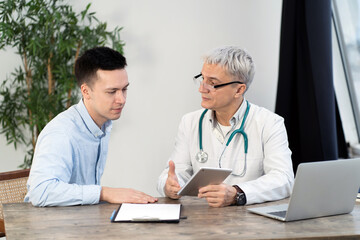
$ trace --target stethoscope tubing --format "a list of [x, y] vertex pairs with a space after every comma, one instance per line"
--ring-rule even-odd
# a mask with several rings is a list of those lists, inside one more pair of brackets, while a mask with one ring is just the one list
[[[224, 153], [227, 147], [230, 143], [235, 135], [239, 133], [243, 136], [244, 140], [244, 147], [245, 157], [244, 166], [243, 170], [241, 174], [231, 174], [242, 177], [245, 175], [247, 166], [248, 141], [248, 139], [247, 135], [244, 130], [244, 125], [248, 115], [250, 107], [249, 101], [245, 101], [247, 102], [247, 107], [241, 124], [240, 128], [232, 132], [221, 154], [219, 158], [219, 166], [221, 169], [221, 160]], [[196, 160], [201, 163], [203, 163], [207, 161], [208, 155], [204, 150], [203, 152], [202, 137], [202, 127], [203, 119], [208, 110], [209, 109], [205, 109], [202, 113], [199, 120], [199, 146], [200, 150], [197, 154], [196, 156]]]

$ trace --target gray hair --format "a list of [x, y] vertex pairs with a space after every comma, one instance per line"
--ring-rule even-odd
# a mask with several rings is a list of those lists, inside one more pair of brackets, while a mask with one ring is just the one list
[[244, 50], [238, 47], [234, 46], [229, 46], [225, 47], [221, 47], [213, 50], [203, 57], [206, 64], [215, 64], [219, 65], [223, 67], [227, 70], [229, 74], [237, 78], [241, 81], [245, 83], [247, 87], [246, 90], [248, 89], [253, 79], [255, 72], [255, 66], [251, 56]]

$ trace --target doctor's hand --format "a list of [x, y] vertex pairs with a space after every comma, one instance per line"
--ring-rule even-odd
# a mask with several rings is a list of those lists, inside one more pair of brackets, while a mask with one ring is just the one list
[[153, 203], [157, 201], [158, 199], [139, 191], [133, 189], [123, 188], [118, 188], [102, 187], [100, 197], [100, 201], [106, 201], [110, 203], [145, 203], [143, 204], [149, 203]]
[[222, 207], [231, 205], [234, 201], [237, 192], [235, 188], [230, 185], [224, 184], [225, 183], [218, 185], [210, 185], [203, 187], [199, 189], [198, 197], [201, 198], [205, 198], [210, 206], [213, 207]]
[[175, 172], [175, 165], [173, 161], [171, 159], [169, 162], [169, 167], [168, 176], [164, 189], [166, 196], [173, 199], [178, 199], [182, 196], [177, 195], [177, 192], [180, 190], [180, 186], [178, 182], [178, 179]]

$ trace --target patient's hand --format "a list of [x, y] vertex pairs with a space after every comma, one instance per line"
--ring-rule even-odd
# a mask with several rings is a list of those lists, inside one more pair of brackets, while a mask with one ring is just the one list
[[123, 188], [118, 188], [102, 187], [100, 198], [100, 201], [106, 201], [110, 203], [153, 203], [157, 201], [158, 199], [139, 191], [133, 189]]

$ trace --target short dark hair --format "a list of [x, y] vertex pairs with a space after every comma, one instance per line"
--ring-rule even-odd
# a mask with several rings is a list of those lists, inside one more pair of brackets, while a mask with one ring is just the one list
[[121, 53], [110, 48], [106, 47], [95, 47], [84, 52], [82, 56], [77, 59], [75, 65], [75, 74], [77, 83], [79, 87], [84, 83], [85, 83], [91, 86], [96, 75], [97, 70], [101, 69], [102, 70], [110, 70], [123, 69], [127, 66], [126, 59]]

